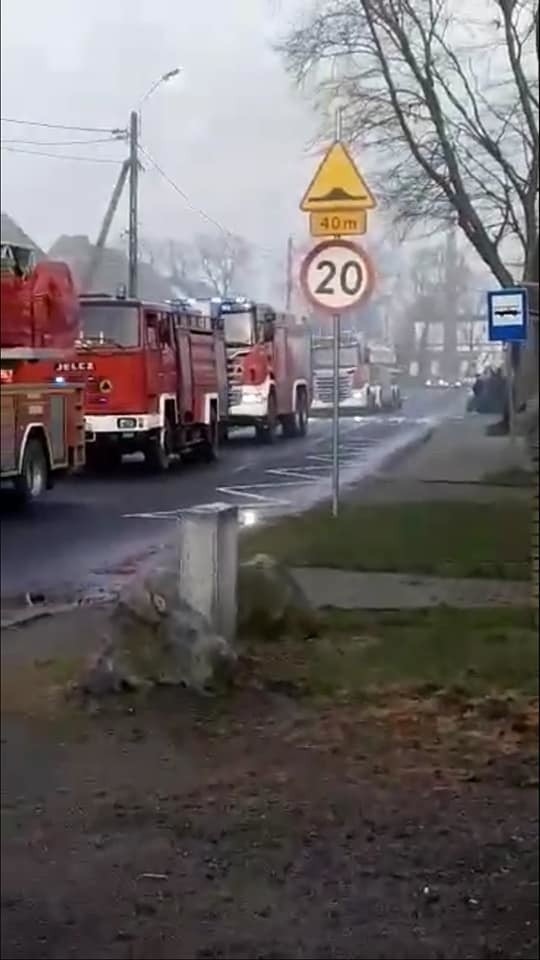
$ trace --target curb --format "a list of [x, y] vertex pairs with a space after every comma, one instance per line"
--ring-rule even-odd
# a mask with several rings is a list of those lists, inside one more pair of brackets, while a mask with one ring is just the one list
[[374, 466], [361, 476], [353, 477], [348, 479], [343, 475], [342, 489], [348, 491], [358, 485], [369, 482], [378, 477], [385, 471], [396, 465], [430, 440], [435, 432], [436, 425], [429, 425], [419, 432], [405, 439], [403, 443], [397, 447], [386, 452], [382, 451], [379, 461]]
[[41, 603], [31, 604], [17, 609], [13, 609], [9, 615], [1, 618], [0, 625], [2, 630], [6, 630], [16, 628], [37, 620], [62, 614], [73, 610], [91, 606], [105, 606], [116, 598], [112, 593], [99, 597], [85, 598], [62, 602], [47, 602], [46, 598]]
[[431, 426], [426, 428], [425, 432], [417, 437], [412, 438], [408, 443], [404, 444], [402, 448], [389, 455], [384, 464], [385, 468], [397, 465], [403, 459], [431, 440], [436, 430], [436, 426]]

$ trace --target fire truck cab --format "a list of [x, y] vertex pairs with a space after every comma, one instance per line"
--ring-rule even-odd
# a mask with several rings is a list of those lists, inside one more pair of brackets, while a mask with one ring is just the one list
[[124, 453], [142, 452], [150, 468], [159, 472], [167, 469], [172, 459], [190, 451], [199, 453], [208, 461], [217, 457], [220, 412], [227, 405], [227, 382], [225, 348], [222, 335], [210, 317], [182, 303], [156, 303], [103, 295], [81, 296], [80, 332], [74, 362], [57, 365], [56, 372], [70, 378], [83, 376], [86, 386], [86, 431], [87, 461], [95, 466], [105, 466], [118, 461]]
[[[345, 414], [371, 410], [375, 404], [375, 398], [370, 386], [369, 369], [369, 352], [357, 334], [342, 333], [340, 341], [339, 354], [339, 403], [340, 411]], [[334, 355], [333, 350], [333, 336], [321, 336], [313, 340], [313, 412], [322, 416], [332, 410], [334, 397], [333, 388], [334, 381], [333, 372]]]
[[212, 300], [212, 311], [223, 331], [227, 356], [228, 401], [227, 420], [231, 427], [254, 426], [257, 440], [271, 444], [276, 436], [277, 426], [281, 425], [284, 435], [290, 437], [305, 435], [307, 431], [311, 399], [311, 334], [305, 321], [284, 313], [277, 313], [270, 305], [258, 303], [242, 297]]

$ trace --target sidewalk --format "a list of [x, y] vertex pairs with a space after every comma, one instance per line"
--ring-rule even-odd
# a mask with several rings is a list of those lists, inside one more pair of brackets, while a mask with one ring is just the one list
[[410, 500], [446, 500], [463, 499], [473, 502], [491, 501], [495, 499], [525, 499], [531, 494], [522, 488], [509, 486], [495, 487], [485, 483], [486, 477], [528, 467], [523, 438], [516, 438], [514, 445], [507, 437], [487, 437], [486, 428], [495, 418], [471, 415], [459, 420], [448, 421], [435, 429], [430, 439], [397, 465], [372, 478], [358, 491], [364, 499], [376, 501], [394, 500], [402, 502]]
[[467, 609], [478, 607], [507, 606], [526, 606], [530, 601], [530, 587], [528, 582], [438, 577], [390, 573], [366, 573], [315, 567], [311, 568], [293, 568], [293, 575], [310, 603], [315, 609], [334, 608], [345, 610], [389, 610], [422, 609], [443, 605]]

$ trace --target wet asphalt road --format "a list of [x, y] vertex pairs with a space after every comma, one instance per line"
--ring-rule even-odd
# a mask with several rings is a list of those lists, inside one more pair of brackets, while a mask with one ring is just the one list
[[[196, 504], [217, 501], [237, 504], [244, 519], [251, 522], [289, 511], [298, 511], [330, 495], [331, 447], [331, 423], [327, 420], [311, 420], [308, 438], [278, 442], [270, 447], [257, 446], [249, 433], [238, 435], [223, 449], [220, 461], [212, 465], [180, 465], [161, 477], [147, 475], [142, 464], [127, 461], [115, 475], [104, 477], [83, 476], [60, 482], [46, 498], [24, 514], [13, 509], [9, 496], [2, 496], [1, 589], [3, 602], [22, 598], [27, 591], [42, 592], [47, 598], [69, 596], [73, 593], [114, 588], [135, 570], [137, 563], [168, 540], [179, 510]], [[422, 391], [410, 394], [400, 415], [341, 420], [342, 479], [346, 484], [380, 468], [382, 462], [405, 441], [426, 431], [426, 419], [463, 414], [464, 398], [460, 391]]]

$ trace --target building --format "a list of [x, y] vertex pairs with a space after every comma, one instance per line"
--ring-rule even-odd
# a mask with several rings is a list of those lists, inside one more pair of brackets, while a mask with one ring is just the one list
[[7, 213], [1, 212], [0, 238], [2, 242], [32, 248], [35, 252], [36, 259], [41, 259], [45, 257], [44, 252]]
[[[86, 285], [87, 273], [96, 249], [87, 236], [81, 235], [61, 235], [48, 252], [48, 256], [68, 263], [78, 284], [82, 287]], [[122, 250], [104, 247], [97, 259], [94, 276], [88, 292], [98, 292], [113, 295], [117, 293], [120, 287], [127, 285], [128, 273], [128, 258]], [[170, 282], [156, 271], [150, 264], [140, 262], [138, 267], [139, 277], [139, 295], [146, 300], [162, 301], [170, 299], [175, 295]]]

